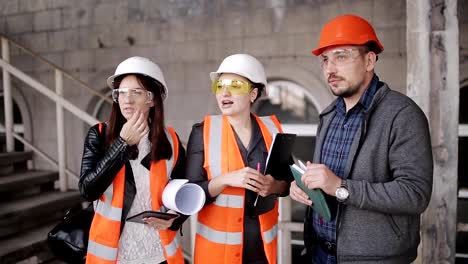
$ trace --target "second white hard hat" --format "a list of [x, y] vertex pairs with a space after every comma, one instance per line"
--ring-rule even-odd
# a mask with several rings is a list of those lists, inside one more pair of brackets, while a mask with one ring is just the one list
[[149, 59], [144, 57], [134, 56], [136, 57], [131, 57], [121, 62], [117, 67], [114, 74], [107, 79], [107, 85], [112, 89], [116, 88], [114, 84], [114, 79], [122, 75], [131, 74], [141, 74], [149, 77], [161, 83], [164, 88], [164, 94], [161, 95], [164, 101], [168, 96], [168, 91], [164, 77], [160, 67]]
[[255, 83], [259, 83], [263, 84], [266, 88], [267, 83], [265, 71], [263, 66], [257, 59], [250, 55], [246, 54], [235, 54], [227, 57], [223, 60], [216, 72], [211, 72], [210, 77], [213, 82], [217, 80], [222, 73], [233, 73], [244, 77]]

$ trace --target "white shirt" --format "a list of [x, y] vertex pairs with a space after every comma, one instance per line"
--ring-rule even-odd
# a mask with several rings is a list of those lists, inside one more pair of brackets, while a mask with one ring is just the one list
[[[164, 253], [158, 231], [148, 225], [130, 222], [126, 222], [121, 235], [119, 242], [117, 263], [122, 264], [148, 264], [159, 263], [165, 261]], [[148, 139], [148, 134], [140, 140], [138, 147], [139, 152], [137, 160], [130, 160], [131, 167], [133, 172], [136, 188], [136, 195], [129, 211], [128, 217], [147, 210], [152, 210], [150, 189], [149, 170], [142, 165], [141, 161], [150, 151], [151, 145]]]

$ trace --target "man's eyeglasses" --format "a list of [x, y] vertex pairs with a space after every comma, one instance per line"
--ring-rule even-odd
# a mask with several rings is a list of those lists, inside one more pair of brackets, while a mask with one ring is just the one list
[[238, 95], [241, 94], [246, 94], [250, 92], [254, 86], [250, 83], [245, 81], [240, 80], [236, 80], [224, 79], [222, 80], [218, 80], [212, 83], [212, 92], [215, 94], [220, 94], [224, 92], [224, 88], [225, 90], [226, 88], [229, 93]]
[[114, 102], [119, 103], [119, 100], [121, 100], [124, 98], [131, 97], [133, 100], [138, 101], [142, 101], [146, 100], [146, 102], [150, 102], [153, 101], [154, 97], [153, 93], [144, 89], [140, 88], [117, 88], [119, 89], [114, 89], [112, 92], [112, 98]]
[[350, 63], [354, 61], [360, 54], [359, 49], [355, 48], [348, 48], [344, 49], [337, 49], [324, 53], [323, 52], [320, 56], [321, 67], [326, 67], [330, 63], [331, 63], [336, 66], [342, 66]]

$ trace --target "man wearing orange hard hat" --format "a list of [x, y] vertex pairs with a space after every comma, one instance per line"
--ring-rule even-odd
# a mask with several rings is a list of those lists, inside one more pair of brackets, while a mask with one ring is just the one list
[[[304, 229], [304, 238], [308, 260], [316, 263], [410, 263], [416, 258], [419, 241], [420, 216], [430, 201], [433, 177], [433, 165], [430, 138], [427, 119], [421, 109], [408, 97], [390, 89], [374, 72], [377, 57], [384, 49], [373, 28], [365, 19], [354, 15], [342, 15], [331, 20], [322, 29], [318, 45], [312, 53], [320, 58], [323, 75], [331, 91], [337, 98], [320, 115], [320, 124], [317, 134], [313, 161], [307, 162], [307, 168], [301, 179], [307, 189], [321, 189], [325, 194], [332, 217], [329, 222], [309, 206], [307, 211]], [[290, 189], [291, 199], [310, 206], [314, 202], [293, 182]]]

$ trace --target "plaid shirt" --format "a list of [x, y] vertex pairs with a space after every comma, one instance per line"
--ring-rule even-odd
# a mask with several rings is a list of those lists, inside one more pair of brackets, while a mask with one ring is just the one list
[[[379, 80], [376, 74], [357, 104], [347, 112], [343, 98], [339, 97], [335, 104], [335, 108], [336, 114], [330, 124], [322, 148], [321, 163], [324, 164], [339, 177], [344, 178], [344, 171], [348, 157], [349, 151], [357, 131], [360, 129], [364, 111], [369, 107], [378, 88], [377, 84]], [[328, 241], [336, 242], [336, 217], [330, 222], [325, 221], [319, 214], [313, 212], [313, 227], [318, 236]]]

